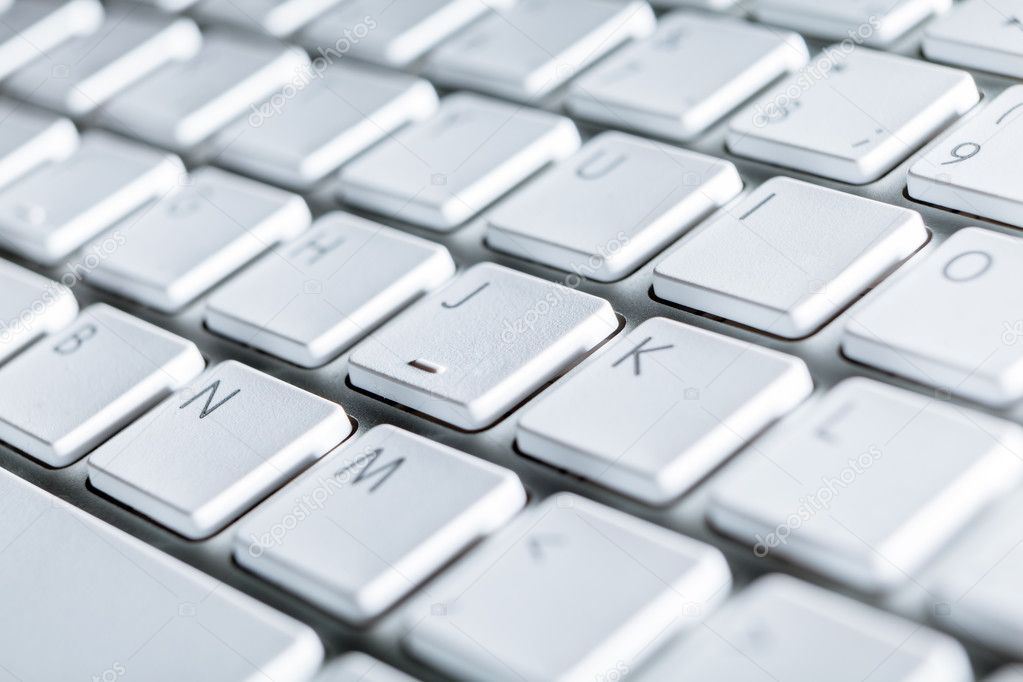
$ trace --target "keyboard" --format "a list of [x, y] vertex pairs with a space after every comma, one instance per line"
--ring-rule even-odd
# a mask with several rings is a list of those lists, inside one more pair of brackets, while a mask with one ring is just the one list
[[1023, 1], [993, 0], [0, 0], [0, 604], [0, 681], [149, 680], [622, 682], [1023, 681], [1023, 298], [1018, 279], [1023, 267]]

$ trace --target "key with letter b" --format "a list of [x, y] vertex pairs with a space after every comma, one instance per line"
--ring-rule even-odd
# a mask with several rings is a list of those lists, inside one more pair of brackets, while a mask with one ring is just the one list
[[0, 439], [51, 466], [58, 467], [70, 464], [171, 392], [188, 382], [201, 372], [205, 362], [193, 343], [104, 304], [96, 304], [86, 309], [67, 330], [42, 340], [0, 370]]

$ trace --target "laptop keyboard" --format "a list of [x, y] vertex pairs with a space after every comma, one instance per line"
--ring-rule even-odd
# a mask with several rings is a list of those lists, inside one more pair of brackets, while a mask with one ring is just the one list
[[1015, 0], [419, 0], [8, 0], [0, 3], [0, 595], [0, 680], [156, 680], [621, 682], [1023, 681], [1023, 534], [1016, 521], [1023, 506], [1023, 323], [1019, 311], [1023, 85], [1023, 4]]

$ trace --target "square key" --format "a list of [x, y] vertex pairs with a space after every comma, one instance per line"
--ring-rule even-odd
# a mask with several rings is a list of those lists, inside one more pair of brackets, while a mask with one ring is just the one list
[[610, 305], [603, 299], [490, 263], [478, 264], [361, 342], [349, 358], [349, 378], [355, 386], [469, 431], [487, 427], [617, 331], [618, 320]]

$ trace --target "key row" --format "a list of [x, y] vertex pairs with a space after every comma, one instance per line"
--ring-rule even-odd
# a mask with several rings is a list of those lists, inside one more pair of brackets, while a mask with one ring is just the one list
[[[468, 680], [483, 671], [492, 680], [590, 679], [622, 672], [648, 682], [675, 680], [680, 672], [700, 678], [712, 673], [723, 679], [854, 679], [881, 670], [891, 680], [970, 681], [969, 664], [961, 647], [950, 637], [787, 577], [765, 576], [726, 602], [732, 578], [718, 550], [581, 498], [563, 493], [519, 515], [433, 584], [410, 609], [405, 644], [413, 655], [449, 675]], [[82, 671], [124, 666], [147, 679], [178, 679], [198, 670], [222, 680], [247, 680], [254, 670], [278, 680], [309, 681], [322, 661], [323, 647], [311, 630], [5, 472], [0, 472], [0, 498], [14, 524], [0, 566], [3, 598], [20, 617], [0, 621], [10, 647], [3, 664], [13, 675], [66, 679]], [[236, 557], [247, 557], [250, 569], [326, 607], [364, 577], [377, 577], [364, 603], [370, 604], [392, 586], [413, 579], [442, 551], [474, 534], [462, 521], [472, 518], [477, 529], [521, 503], [521, 489], [502, 483], [497, 468], [389, 427], [368, 431], [366, 449], [355, 460], [326, 459], [252, 518], [254, 530], [283, 529], [253, 554], [240, 535]], [[320, 682], [363, 680], [409, 682], [413, 679], [362, 654], [347, 654], [326, 666], [316, 678]], [[475, 500], [477, 514], [456, 511], [438, 488], [429, 505], [394, 504], [433, 487], [420, 485], [421, 474], [448, 485], [451, 465], [475, 469], [474, 485], [448, 491], [459, 503]], [[46, 638], [29, 636], [55, 621], [78, 633], [104, 632], [103, 638], [54, 658], [38, 647]], [[31, 589], [42, 571], [53, 589], [42, 595]], [[437, 531], [426, 544], [411, 544], [415, 531]], [[387, 514], [351, 514], [365, 505], [386, 507]], [[390, 519], [397, 536], [376, 532], [381, 519]], [[828, 657], [807, 656], [807, 651], [829, 651]], [[70, 533], [81, 540], [71, 545], [63, 541]], [[144, 613], [133, 607], [141, 601], [149, 606]]]
[[[463, 95], [447, 98], [439, 110], [433, 86], [413, 77], [347, 64], [311, 64], [305, 56], [278, 45], [215, 32], [178, 61], [161, 46], [192, 26], [123, 10], [126, 17], [110, 17], [111, 27], [63, 45], [56, 57], [93, 73], [81, 83], [24, 69], [10, 79], [9, 91], [51, 108], [76, 113], [57, 102], [93, 89], [90, 101], [112, 98], [93, 118], [103, 125], [169, 149], [188, 151], [205, 142], [216, 163], [301, 191], [309, 191], [342, 166], [337, 193], [343, 201], [408, 222], [445, 231], [464, 224], [527, 177], [577, 150], [579, 136], [568, 119]], [[900, 57], [840, 46], [828, 49], [812, 64], [771, 89], [733, 118], [728, 144], [734, 153], [850, 182], [868, 182], [889, 171], [977, 101], [977, 88], [968, 74]], [[800, 38], [725, 19], [675, 13], [664, 18], [654, 36], [621, 51], [574, 82], [566, 100], [569, 111], [601, 123], [684, 141], [699, 134], [764, 86], [805, 64], [808, 55]], [[916, 199], [1016, 224], [1023, 222], [1023, 199], [1013, 187], [997, 185], [1017, 149], [1014, 131], [1020, 91], [1014, 87], [912, 166], [908, 191]], [[69, 157], [78, 143], [70, 122], [4, 102], [12, 123], [0, 172], [0, 182], [8, 183], [40, 164]], [[709, 59], [720, 72], [680, 80], [672, 76], [680, 67], [736, 43], [749, 53]], [[886, 95], [908, 80], [918, 83], [911, 100]], [[111, 81], [111, 76], [140, 78], [155, 70], [136, 86]], [[512, 237], [495, 228], [492, 241], [508, 245]], [[622, 276], [615, 269], [591, 274], [598, 279]], [[167, 63], [144, 59], [149, 54], [167, 56]], [[120, 65], [123, 60], [139, 67], [129, 74]], [[656, 150], [673, 157], [675, 150], [659, 144]], [[372, 152], [350, 165], [352, 158], [371, 147]], [[676, 220], [673, 226], [676, 235], [688, 222]], [[680, 163], [680, 173], [700, 173]], [[849, 133], [836, 136], [836, 121]], [[694, 194], [705, 191], [690, 179]], [[168, 98], [184, 89], [190, 96]]]
[[[570, 41], [583, 42], [588, 30], [596, 33], [600, 20], [608, 16], [631, 19], [615, 33], [642, 35], [651, 21], [642, 3], [619, 3], [618, 9], [599, 1], [562, 3], [518, 2], [511, 0], [485, 4], [474, 0], [439, 0], [393, 5], [381, 0], [348, 4], [337, 0], [295, 0], [242, 10], [228, 0], [205, 0], [195, 5], [191, 13], [202, 21], [230, 23], [278, 37], [290, 37], [314, 51], [336, 47], [340, 35], [346, 38], [348, 51], [357, 58], [402, 69], [464, 30], [466, 46], [445, 48], [451, 52], [482, 47], [495, 58], [470, 68], [491, 73], [508, 68], [509, 58], [526, 50], [533, 62], [571, 63], [575, 72], [585, 65], [571, 61]], [[880, 6], [863, 3], [821, 3], [808, 0], [756, 0], [741, 7], [759, 22], [784, 27], [823, 40], [848, 40], [874, 47], [892, 47], [914, 28], [925, 23], [923, 52], [930, 59], [1011, 76], [1019, 75], [1021, 49], [1014, 37], [1020, 25], [1016, 0], [966, 0], [954, 8], [951, 0], [899, 0]], [[734, 0], [655, 0], [649, 4], [660, 9], [695, 8], [726, 11], [735, 4]], [[184, 9], [196, 0], [140, 0], [172, 12]], [[468, 63], [443, 54], [437, 59], [458, 74]], [[523, 27], [520, 33], [533, 37], [534, 44], [515, 44], [510, 26]], [[544, 31], [530, 30], [529, 19], [541, 17], [557, 28]]]
[[[94, 33], [61, 46], [51, 60], [72, 62], [80, 73], [55, 79], [41, 59], [12, 78], [9, 90], [36, 103], [74, 114], [99, 108], [93, 119], [104, 126], [178, 152], [192, 152], [203, 142], [222, 163], [304, 191], [399, 126], [431, 115], [436, 101], [431, 87], [422, 80], [337, 64], [333, 54], [311, 62], [305, 54], [275, 42], [210, 30], [203, 40], [189, 21], [154, 17], [130, 6]], [[624, 41], [643, 38], [596, 65], [570, 86], [566, 99], [568, 111], [599, 123], [683, 141], [693, 139], [773, 81], [805, 66], [809, 55], [801, 37], [727, 18], [681, 13], [666, 15], [653, 34], [653, 16], [646, 3], [574, 0], [570, 3], [531, 0], [500, 8], [436, 50], [424, 71], [441, 83], [529, 101], [560, 86]], [[810, 65], [768, 91], [733, 119], [727, 145], [737, 154], [853, 183], [871, 182], [886, 173], [979, 100], [976, 84], [964, 72], [844, 44], [828, 48]], [[406, 177], [431, 164], [427, 135], [434, 122], [448, 120], [442, 111], [413, 139], [385, 143], [377, 155], [408, 169], [388, 184], [364, 186], [365, 177], [352, 177], [356, 202], [388, 213], [409, 197]], [[495, 196], [483, 194], [443, 218], [409, 209], [407, 220], [445, 229], [464, 222]], [[456, 3], [444, 2], [416, 10], [398, 8], [387, 20], [421, 22]], [[229, 3], [202, 2], [197, 9], [216, 16], [240, 12]], [[343, 2], [335, 12], [368, 12], [364, 19], [388, 8]], [[898, 17], [908, 21], [933, 3], [915, 0]], [[314, 27], [332, 34], [354, 18], [315, 22]], [[477, 0], [468, 0], [458, 17], [469, 20], [482, 11]], [[684, 80], [673, 75], [695, 61], [707, 66]], [[366, 41], [350, 40], [355, 49], [387, 36], [366, 28]], [[446, 182], [442, 162], [426, 174], [435, 182]], [[918, 84], [909, 100], [899, 86], [909, 79]], [[176, 54], [161, 47], [166, 40], [185, 45]], [[188, 32], [190, 40], [179, 39], [174, 33]], [[334, 107], [349, 113], [331, 117]]]

